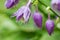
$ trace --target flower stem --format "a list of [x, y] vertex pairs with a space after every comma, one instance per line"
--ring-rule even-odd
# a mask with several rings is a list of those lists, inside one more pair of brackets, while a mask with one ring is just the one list
[[50, 13], [48, 13], [48, 19], [50, 19]]
[[31, 0], [28, 0], [27, 6], [29, 6], [31, 4]]
[[[49, 10], [51, 10], [56, 16], [60, 17], [59, 15], [50, 8]], [[48, 7], [48, 6], [39, 0], [37, 1], [46, 7]]]

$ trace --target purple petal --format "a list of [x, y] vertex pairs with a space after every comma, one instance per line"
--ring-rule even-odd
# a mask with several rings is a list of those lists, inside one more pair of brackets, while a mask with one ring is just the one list
[[18, 21], [23, 17], [23, 13], [25, 6], [23, 6], [16, 11], [18, 12], [15, 12], [12, 16], [12, 17], [16, 16], [16, 20]]
[[20, 14], [20, 15], [16, 17], [17, 22], [18, 21], [23, 17], [23, 13]]
[[22, 16], [23, 18], [23, 13], [25, 6], [21, 7], [16, 13], [16, 19], [18, 22], [21, 18]]
[[23, 13], [24, 13], [23, 17], [26, 23], [28, 21], [30, 16], [31, 12], [29, 8], [30, 7], [26, 7]]
[[23, 11], [24, 10], [25, 6], [23, 6], [16, 11], [18, 12], [15, 12], [12, 16], [12, 17], [17, 16], [22, 12], [20, 11]]

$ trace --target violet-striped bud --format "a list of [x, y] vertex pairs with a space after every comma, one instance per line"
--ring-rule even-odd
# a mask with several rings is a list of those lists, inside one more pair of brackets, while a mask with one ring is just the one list
[[20, 1], [18, 0], [6, 0], [5, 5], [7, 9], [11, 8], [12, 7], [18, 3]]
[[38, 12], [37, 11], [33, 14], [33, 18], [34, 22], [36, 25], [37, 26], [41, 29], [42, 27], [42, 15]]
[[49, 36], [50, 35], [53, 33], [54, 27], [54, 22], [52, 20], [48, 19], [46, 22], [46, 28], [48, 32]]
[[51, 6], [54, 11], [56, 11], [59, 16], [60, 16], [60, 0], [52, 0], [51, 2]]
[[31, 0], [29, 0], [28, 4], [24, 6], [23, 5], [20, 9], [19, 7], [19, 10], [12, 15], [13, 16], [11, 17], [16, 16], [16, 20], [19, 21], [22, 17], [26, 23], [29, 19], [31, 12], [29, 7], [30, 3], [29, 5], [30, 1]]

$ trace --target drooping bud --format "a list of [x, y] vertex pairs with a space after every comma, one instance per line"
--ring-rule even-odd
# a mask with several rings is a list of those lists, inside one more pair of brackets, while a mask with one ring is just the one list
[[5, 5], [7, 9], [11, 8], [12, 7], [18, 3], [20, 1], [18, 0], [6, 0]]
[[41, 29], [42, 27], [42, 15], [38, 12], [37, 11], [33, 14], [33, 18], [34, 22], [36, 25], [37, 26]]
[[12, 17], [16, 16], [16, 20], [19, 21], [22, 17], [24, 20], [24, 22], [28, 22], [31, 12], [29, 6], [31, 1], [29, 0], [30, 1], [26, 4], [28, 5], [25, 5], [20, 8], [19, 9], [19, 10], [12, 15]]
[[51, 6], [54, 11], [56, 11], [59, 16], [60, 16], [60, 0], [52, 0], [51, 2]]
[[54, 22], [52, 20], [48, 19], [46, 22], [46, 28], [48, 32], [49, 36], [50, 35], [53, 33], [54, 27]]

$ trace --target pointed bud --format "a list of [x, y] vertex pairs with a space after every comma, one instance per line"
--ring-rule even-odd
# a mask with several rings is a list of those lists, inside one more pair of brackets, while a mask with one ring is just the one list
[[54, 29], [54, 22], [51, 20], [49, 18], [46, 22], [46, 28], [47, 30], [49, 35], [51, 35]]
[[42, 16], [39, 12], [35, 12], [33, 15], [33, 18], [34, 22], [36, 25], [37, 26], [40, 28], [42, 28]]
[[12, 7], [18, 3], [20, 1], [18, 0], [6, 0], [5, 5], [7, 9], [11, 8]]

